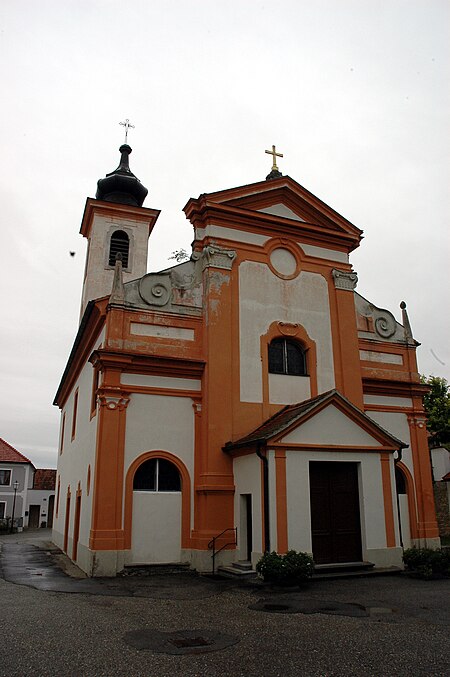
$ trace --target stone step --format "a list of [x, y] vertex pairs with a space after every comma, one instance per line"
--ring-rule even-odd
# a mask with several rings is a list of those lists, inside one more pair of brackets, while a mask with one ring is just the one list
[[232, 563], [232, 566], [240, 570], [245, 570], [243, 571], [252, 570], [252, 564], [250, 561], [246, 560], [239, 560]]
[[329, 572], [317, 570], [317, 566], [312, 577], [311, 581], [324, 580], [332, 580], [337, 579], [379, 576], [398, 575], [403, 573], [403, 571], [400, 567], [392, 566], [393, 567], [363, 569], [357, 570], [349, 570], [333, 571]]
[[250, 569], [244, 569], [237, 567], [233, 565], [227, 566], [219, 566], [217, 570], [218, 575], [230, 578], [252, 578], [257, 576], [256, 570]]
[[356, 571], [361, 571], [373, 569], [375, 565], [373, 563], [366, 561], [360, 561], [356, 562], [346, 562], [340, 563], [320, 564], [316, 564], [314, 569], [315, 573], [336, 573]]

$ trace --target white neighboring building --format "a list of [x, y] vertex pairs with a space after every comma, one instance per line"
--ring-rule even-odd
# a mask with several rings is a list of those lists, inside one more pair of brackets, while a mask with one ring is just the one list
[[0, 437], [0, 521], [7, 521], [10, 525], [10, 521], [14, 513], [14, 526], [20, 530], [26, 528], [51, 527], [53, 523], [53, 511], [54, 507], [56, 470], [50, 469], [36, 469], [31, 461]]

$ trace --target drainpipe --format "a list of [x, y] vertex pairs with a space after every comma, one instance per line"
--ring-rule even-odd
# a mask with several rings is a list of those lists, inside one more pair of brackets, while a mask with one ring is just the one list
[[263, 494], [264, 530], [265, 552], [270, 552], [270, 524], [269, 520], [270, 516], [269, 511], [269, 477], [268, 460], [266, 455], [262, 453], [261, 450], [265, 444], [258, 440], [256, 449], [256, 453], [263, 463]]

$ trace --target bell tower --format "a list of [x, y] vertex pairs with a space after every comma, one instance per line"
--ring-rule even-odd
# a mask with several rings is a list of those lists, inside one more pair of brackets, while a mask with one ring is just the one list
[[87, 199], [80, 230], [81, 234], [88, 239], [88, 244], [82, 294], [80, 320], [89, 301], [110, 294], [113, 281], [116, 255], [121, 253], [124, 282], [142, 277], [147, 271], [147, 259], [148, 239], [159, 215], [160, 211], [141, 207], [149, 191], [131, 171], [129, 165], [129, 156], [133, 150], [126, 142], [119, 149], [121, 155], [119, 167], [98, 181], [95, 199]]

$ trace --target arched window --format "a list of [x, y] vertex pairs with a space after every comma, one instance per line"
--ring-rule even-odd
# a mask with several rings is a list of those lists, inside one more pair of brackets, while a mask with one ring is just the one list
[[117, 230], [112, 234], [110, 242], [109, 257], [109, 266], [115, 266], [116, 256], [119, 252], [122, 256], [122, 266], [126, 268], [128, 267], [129, 251], [129, 238], [126, 232], [121, 230]]
[[290, 375], [303, 376], [307, 375], [306, 352], [298, 343], [288, 339], [282, 338], [276, 338], [271, 341], [268, 348], [268, 355], [269, 373]]
[[181, 480], [179, 472], [176, 466], [172, 463], [164, 459], [152, 458], [141, 464], [134, 475], [133, 486], [133, 490], [141, 491], [164, 492], [181, 492]]

